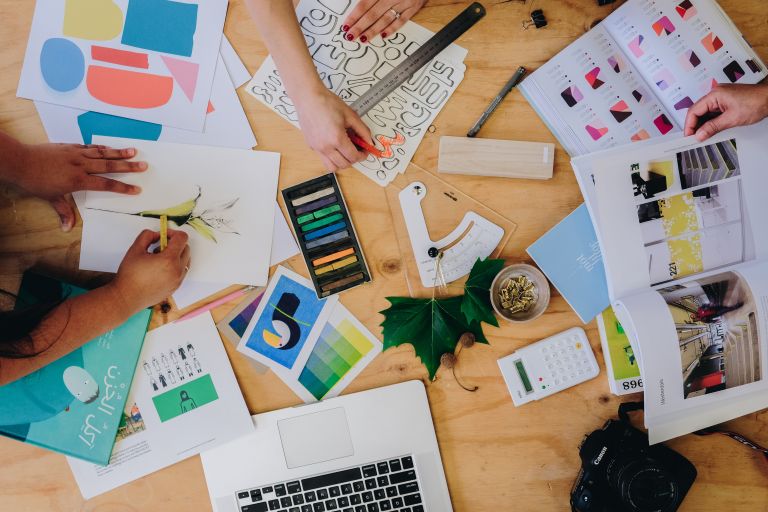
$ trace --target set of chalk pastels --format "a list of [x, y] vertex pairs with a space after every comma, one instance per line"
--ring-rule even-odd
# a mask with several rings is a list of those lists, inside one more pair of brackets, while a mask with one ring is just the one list
[[372, 280], [335, 174], [331, 173], [283, 190], [282, 194], [286, 204], [291, 222], [318, 296], [323, 298]]

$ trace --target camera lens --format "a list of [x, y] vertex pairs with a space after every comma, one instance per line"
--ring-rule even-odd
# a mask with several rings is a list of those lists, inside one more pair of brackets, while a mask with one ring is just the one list
[[620, 479], [621, 493], [625, 501], [633, 506], [633, 511], [642, 512], [664, 512], [676, 510], [678, 501], [678, 490], [674, 479], [667, 471], [654, 465], [636, 464], [634, 468], [627, 467]]

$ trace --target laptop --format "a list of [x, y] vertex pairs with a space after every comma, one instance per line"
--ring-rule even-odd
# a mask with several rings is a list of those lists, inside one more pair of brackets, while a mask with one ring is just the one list
[[214, 512], [452, 512], [452, 507], [424, 386], [421, 381], [415, 380], [398, 384], [253, 416], [256, 427], [254, 433], [200, 455]]

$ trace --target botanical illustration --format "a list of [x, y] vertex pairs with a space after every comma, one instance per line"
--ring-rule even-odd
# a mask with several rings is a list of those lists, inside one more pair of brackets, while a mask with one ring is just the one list
[[165, 215], [169, 221], [180, 227], [186, 225], [192, 228], [203, 237], [217, 243], [216, 233], [240, 235], [233, 227], [233, 221], [226, 213], [235, 206], [239, 198], [224, 202], [205, 209], [198, 209], [198, 204], [202, 196], [202, 188], [198, 185], [197, 195], [193, 198], [171, 207], [163, 209], [147, 210], [135, 213], [93, 208], [86, 208], [92, 210], [143, 217], [160, 218]]

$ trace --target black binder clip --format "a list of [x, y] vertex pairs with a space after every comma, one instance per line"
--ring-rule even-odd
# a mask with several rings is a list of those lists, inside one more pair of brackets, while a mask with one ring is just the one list
[[522, 23], [523, 28], [526, 29], [533, 25], [538, 29], [547, 26], [547, 21], [542, 10], [538, 9], [531, 12], [531, 16], [530, 20], [524, 20]]
[[599, 6], [603, 6], [607, 5], [612, 4], [616, 1], [614, 0], [597, 0], [598, 7]]

